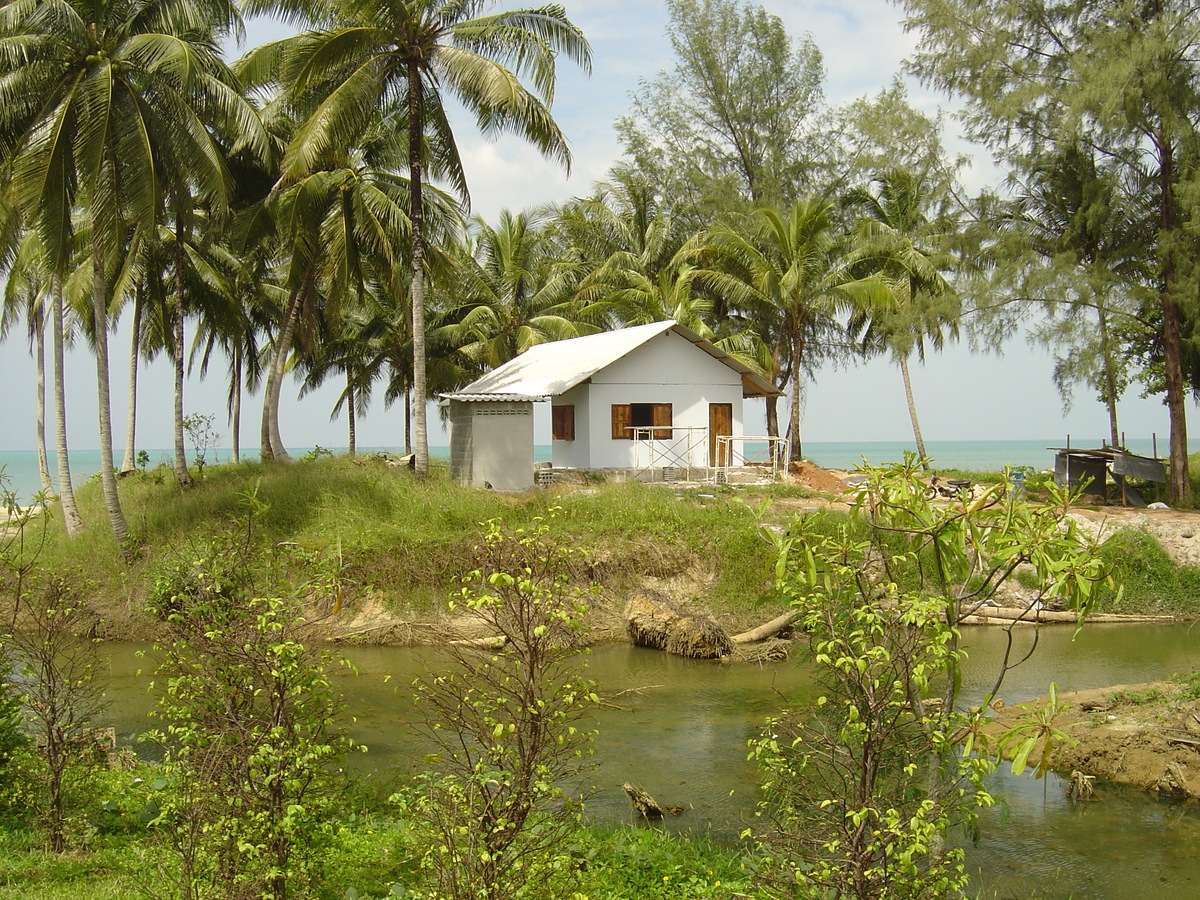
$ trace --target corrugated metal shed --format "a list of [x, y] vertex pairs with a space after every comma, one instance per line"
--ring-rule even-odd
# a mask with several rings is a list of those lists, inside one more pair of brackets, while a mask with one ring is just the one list
[[742, 376], [744, 396], [781, 395], [779, 388], [752, 372], [750, 368], [685, 327], [673, 321], [664, 321], [560, 341], [539, 344], [505, 364], [487, 373], [458, 392], [443, 394], [443, 398], [471, 402], [498, 400], [544, 400], [563, 394], [658, 335], [674, 331]]

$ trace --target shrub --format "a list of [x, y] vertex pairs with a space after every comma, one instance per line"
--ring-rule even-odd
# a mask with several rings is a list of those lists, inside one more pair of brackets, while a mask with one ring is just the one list
[[420, 728], [434, 750], [413, 794], [397, 796], [409, 805], [418, 842], [424, 848], [423, 865], [432, 876], [438, 897], [459, 900], [567, 896], [576, 870], [567, 850], [580, 822], [581, 802], [564, 791], [563, 784], [577, 776], [591, 747], [591, 737], [577, 723], [599, 700], [578, 670], [579, 632], [587, 606], [584, 592], [571, 585], [570, 569], [577, 552], [551, 539], [549, 521], [535, 521], [533, 528], [506, 531], [495, 521], [488, 523], [477, 557], [478, 567], [466, 576], [457, 601], [488, 627], [504, 649], [463, 642], [447, 646], [448, 670], [418, 682], [418, 700], [425, 710]]

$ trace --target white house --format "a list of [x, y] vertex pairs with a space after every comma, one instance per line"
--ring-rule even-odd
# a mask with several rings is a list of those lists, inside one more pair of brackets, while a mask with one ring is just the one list
[[452, 477], [463, 483], [517, 491], [533, 485], [533, 401], [552, 402], [553, 467], [594, 470], [630, 469], [650, 473], [679, 468], [705, 468], [729, 464], [730, 444], [718, 438], [743, 436], [743, 398], [781, 394], [779, 389], [699, 335], [670, 320], [567, 340], [540, 344], [456, 392], [442, 395], [450, 404]]

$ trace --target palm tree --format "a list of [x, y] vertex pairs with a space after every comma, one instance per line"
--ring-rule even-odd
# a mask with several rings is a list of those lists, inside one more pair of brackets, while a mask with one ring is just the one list
[[575, 267], [557, 258], [543, 227], [543, 215], [537, 211], [516, 213], [504, 209], [494, 228], [478, 217], [472, 222], [466, 243], [460, 249], [454, 306], [445, 313], [446, 324], [437, 329], [437, 336], [482, 370], [498, 367], [536, 344], [580, 336], [580, 328], [570, 315], [569, 304], [576, 285]]
[[947, 339], [957, 340], [962, 302], [942, 273], [954, 267], [956, 261], [946, 248], [947, 239], [954, 229], [954, 220], [944, 209], [932, 210], [927, 180], [906, 170], [894, 169], [874, 179], [875, 190], [860, 188], [851, 191], [846, 198], [847, 206], [863, 214], [855, 229], [859, 244], [851, 258], [850, 267], [863, 276], [874, 275], [889, 291], [892, 301], [856, 310], [850, 319], [850, 333], [861, 333], [865, 352], [889, 352], [900, 368], [918, 455], [923, 460], [927, 455], [913, 396], [908, 360], [915, 354], [923, 363], [927, 345], [940, 352]]
[[[22, 313], [26, 316], [38, 360], [38, 420], [39, 466], [42, 488], [48, 495], [52, 493], [46, 456], [43, 420], [44, 412], [44, 363], [40, 358], [42, 354], [46, 298], [48, 294], [52, 328], [51, 347], [52, 373], [55, 408], [55, 444], [59, 505], [67, 534], [73, 537], [83, 529], [83, 522], [76, 506], [70, 472], [66, 422], [65, 347], [68, 335], [63, 280], [54, 270], [37, 230], [19, 230], [20, 213], [12, 204], [5, 202], [3, 223], [0, 230], [7, 237], [2, 244], [6, 257], [12, 248], [12, 258], [5, 260], [8, 269], [4, 295], [4, 315], [0, 334], [15, 315]], [[11, 181], [3, 196], [7, 199], [12, 193]]]
[[703, 271], [692, 264], [698, 249], [697, 238], [690, 238], [651, 186], [636, 174], [619, 169], [613, 182], [601, 184], [595, 196], [566, 203], [554, 224], [565, 256], [579, 259], [581, 267], [591, 270], [581, 279], [575, 299], [577, 319], [617, 327], [674, 319], [707, 338], [713, 338], [712, 320], [720, 318], [719, 298], [704, 292]]
[[205, 377], [213, 360], [221, 356], [226, 360], [228, 377], [227, 409], [231, 431], [231, 457], [233, 462], [240, 462], [241, 426], [241, 409], [244, 390], [257, 390], [263, 378], [261, 337], [269, 332], [286, 302], [286, 290], [273, 279], [271, 249], [264, 240], [252, 240], [236, 249], [231, 243], [222, 243], [208, 249], [220, 277], [214, 282], [221, 287], [213, 292], [214, 301], [199, 320], [190, 355], [190, 364], [195, 365], [198, 356], [201, 377]]
[[619, 167], [611, 175], [611, 181], [599, 184], [593, 197], [573, 200], [563, 206], [552, 226], [565, 252], [578, 257], [587, 268], [595, 270], [608, 266], [618, 270], [635, 270], [653, 282], [663, 269], [678, 269], [678, 256], [690, 236], [671, 208], [642, 174]]
[[306, 354], [314, 347], [322, 327], [336, 332], [343, 302], [361, 295], [371, 280], [402, 265], [411, 227], [408, 208], [410, 184], [393, 167], [395, 146], [379, 118], [358, 149], [327, 154], [323, 167], [293, 182], [281, 182], [266, 201], [280, 249], [286, 260], [283, 280], [288, 296], [274, 340], [266, 384], [260, 444], [264, 458], [289, 459], [278, 426], [280, 395], [288, 358], [296, 345]]
[[108, 347], [108, 283], [129, 227], [159, 220], [164, 186], [186, 184], [189, 194], [213, 206], [225, 203], [228, 181], [221, 151], [208, 127], [214, 123], [234, 123], [241, 139], [253, 146], [262, 138], [253, 110], [231, 86], [216, 38], [233, 23], [233, 8], [182, 4], [166, 0], [16, 0], [0, 10], [0, 145], [11, 167], [16, 200], [45, 243], [54, 274], [61, 279], [66, 267], [66, 247], [81, 218], [78, 207], [82, 203], [91, 232], [92, 306], [97, 373], [102, 492], [117, 544], [125, 551], [129, 542], [113, 469]]
[[[36, 232], [26, 232], [3, 242], [3, 248], [15, 245], [13, 259], [8, 261], [3, 293], [3, 302], [0, 306], [0, 342], [5, 339], [13, 323], [24, 317], [36, 371], [36, 395], [35, 399], [36, 435], [41, 493], [49, 497], [54, 491], [49, 471], [45, 423], [46, 389], [45, 382], [46, 361], [45, 356], [46, 304], [48, 291], [45, 282], [45, 269]], [[9, 231], [4, 225], [0, 225], [0, 231]], [[5, 217], [5, 224], [12, 222], [11, 218]]]
[[366, 413], [370, 403], [372, 386], [379, 370], [372, 363], [379, 358], [370, 338], [370, 331], [374, 323], [365, 309], [346, 311], [333, 326], [337, 331], [322, 338], [314, 352], [304, 361], [305, 376], [301, 390], [301, 396], [321, 387], [330, 376], [338, 374], [344, 377], [345, 386], [335, 402], [330, 419], [334, 419], [344, 407], [347, 412], [347, 451], [350, 458], [356, 457], [357, 418]]
[[[442, 95], [449, 94], [475, 114], [478, 127], [487, 135], [510, 131], [529, 139], [540, 151], [569, 165], [570, 156], [564, 137], [550, 115], [558, 53], [589, 68], [590, 46], [557, 6], [482, 15], [482, 0], [397, 0], [393, 1], [329, 0], [329, 27], [288, 39], [250, 54], [246, 69], [266, 68], [281, 59], [284, 87], [297, 103], [314, 94], [320, 98], [290, 144], [283, 164], [284, 182], [297, 180], [315, 169], [330, 151], [357, 142], [376, 110], [395, 111], [397, 122], [406, 127], [410, 187], [414, 425], [416, 471], [428, 472], [427, 393], [425, 330], [426, 248], [424, 190], [427, 174], [445, 177], [460, 197], [467, 198], [467, 185]], [[303, 17], [310, 7], [301, 0], [251, 0], [251, 10], [282, 6]], [[536, 95], [520, 84], [522, 76], [531, 79]]]
[[785, 372], [792, 388], [789, 428], [790, 461], [801, 461], [800, 418], [803, 373], [813, 374], [815, 363], [838, 347], [833, 337], [840, 331], [837, 315], [851, 311], [857, 303], [881, 302], [878, 282], [853, 278], [844, 267], [845, 246], [834, 229], [830, 204], [823, 200], [801, 200], [785, 213], [769, 207], [757, 211], [750, 226], [744, 230], [728, 226], [715, 228], [706, 238], [713, 265], [703, 275], [707, 287], [727, 299], [729, 307], [744, 319], [768, 348], [779, 372]]

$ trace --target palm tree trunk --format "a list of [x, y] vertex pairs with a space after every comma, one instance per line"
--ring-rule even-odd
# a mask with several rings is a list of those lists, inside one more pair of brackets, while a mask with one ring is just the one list
[[126, 524], [120, 504], [114, 468], [112, 445], [111, 402], [108, 348], [108, 313], [102, 230], [98, 222], [93, 221], [92, 240], [93, 292], [92, 301], [95, 331], [94, 336], [97, 374], [98, 418], [101, 461], [100, 479], [102, 492], [111, 527], [118, 546], [123, 555], [129, 556], [129, 538]]
[[180, 216], [177, 212], [175, 227], [176, 234], [175, 247], [175, 301], [173, 305], [173, 321], [174, 393], [174, 468], [177, 481], [181, 487], [191, 486], [193, 481], [188, 470], [184, 440], [184, 303], [185, 297], [184, 274], [184, 249], [181, 231]]
[[230, 420], [231, 418], [232, 445], [231, 458], [234, 463], [240, 462], [240, 430], [242, 387], [242, 351], [239, 344], [234, 349], [233, 369], [232, 374]]
[[413, 403], [413, 421], [415, 445], [414, 470], [418, 476], [428, 475], [428, 433], [426, 399], [427, 392], [424, 308], [425, 277], [424, 266], [422, 175], [422, 144], [423, 130], [422, 85], [419, 70], [415, 61], [408, 68], [409, 142], [410, 207], [413, 275], [412, 283]]
[[136, 424], [137, 388], [139, 361], [139, 342], [143, 309], [143, 293], [140, 284], [135, 291], [130, 354], [129, 381], [127, 404], [127, 424], [125, 445], [121, 469], [122, 473], [132, 472], [136, 467]]
[[[927, 457], [926, 450], [917, 415], [911, 383], [907, 354], [900, 355], [898, 362], [901, 372], [910, 419], [913, 429], [918, 456], [924, 461]], [[923, 468], [928, 469], [928, 465], [923, 463]]]
[[771, 437], [779, 437], [778, 409], [778, 397], [774, 395], [765, 397], [767, 434]]
[[404, 439], [405, 455], [412, 454], [412, 419], [411, 390], [406, 390], [404, 398]]
[[347, 398], [348, 420], [348, 454], [349, 458], [354, 459], [356, 454], [356, 398], [354, 388], [349, 375], [347, 375]]
[[798, 462], [803, 459], [800, 430], [800, 415], [801, 393], [800, 376], [804, 341], [799, 338], [794, 338], [792, 342], [792, 357], [791, 366], [792, 392], [789, 425], [789, 437], [791, 441], [789, 457], [789, 462]]
[[54, 371], [56, 460], [58, 473], [58, 489], [65, 530], [69, 536], [75, 536], [83, 529], [83, 523], [76, 506], [70, 474], [66, 426], [64, 360], [64, 300], [61, 274], [53, 276], [52, 292], [53, 296], [53, 361]]
[[46, 395], [45, 374], [45, 308], [42, 300], [37, 298], [34, 292], [35, 299], [31, 311], [31, 325], [34, 333], [33, 337], [36, 373], [36, 434], [41, 492], [48, 498], [53, 492], [53, 485], [50, 477], [46, 439], [45, 418]]
[[263, 460], [276, 460], [285, 461], [290, 459], [279, 436], [278, 417], [281, 388], [285, 365], [295, 327], [295, 322], [301, 303], [303, 288], [297, 288], [289, 299], [275, 344], [264, 392], [264, 403], [260, 433], [260, 453]]

